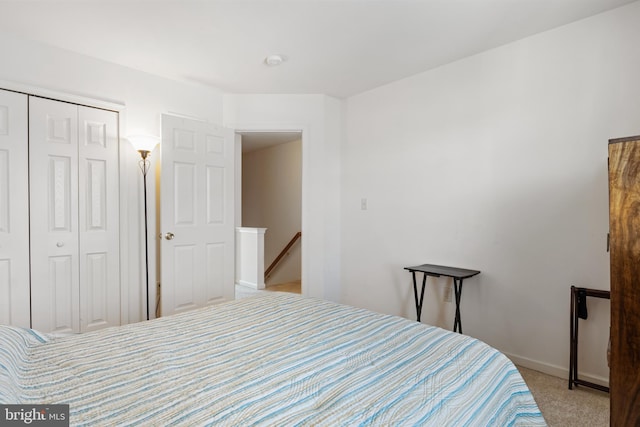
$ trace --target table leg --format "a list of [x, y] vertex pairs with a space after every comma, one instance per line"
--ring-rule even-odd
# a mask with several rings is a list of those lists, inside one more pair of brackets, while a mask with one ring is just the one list
[[568, 389], [572, 391], [573, 385], [573, 374], [574, 360], [575, 327], [576, 323], [575, 322], [575, 290], [574, 286], [571, 286], [570, 314], [570, 353], [569, 376]]
[[570, 369], [570, 385], [569, 389], [572, 389], [573, 385], [577, 386], [576, 381], [578, 378], [578, 357], [577, 353], [578, 349], [578, 327], [579, 325], [576, 305], [577, 292], [574, 291], [572, 297], [572, 321], [571, 336], [570, 359]]
[[454, 288], [456, 307], [454, 325], [453, 331], [462, 334], [461, 318], [460, 313], [460, 304], [462, 288], [463, 279], [459, 279], [453, 278], [454, 284]]
[[418, 297], [418, 293], [416, 279], [416, 272], [412, 271], [413, 280], [414, 294], [416, 308], [417, 316], [417, 321], [420, 322], [423, 301], [425, 289], [426, 279], [427, 275], [425, 273], [423, 276], [422, 287], [420, 297]]

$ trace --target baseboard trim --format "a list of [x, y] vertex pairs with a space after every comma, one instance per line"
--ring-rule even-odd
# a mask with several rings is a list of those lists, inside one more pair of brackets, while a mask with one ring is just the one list
[[242, 286], [253, 289], [257, 290], [261, 289], [258, 283], [246, 281], [247, 280], [237, 280], [239, 281], [235, 284]]
[[[569, 372], [568, 368], [563, 367], [540, 362], [535, 360], [508, 353], [504, 353], [514, 364], [550, 375], [568, 380], [569, 376]], [[579, 379], [608, 387], [609, 385], [609, 379], [603, 377], [582, 372], [579, 372]]]
[[235, 287], [235, 299], [239, 299], [249, 297], [258, 294], [267, 292], [268, 291], [253, 288], [253, 287], [244, 285], [236, 282]]

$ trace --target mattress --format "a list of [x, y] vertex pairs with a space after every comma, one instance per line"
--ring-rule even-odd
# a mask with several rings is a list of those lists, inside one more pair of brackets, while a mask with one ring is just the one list
[[517, 369], [504, 355], [479, 340], [413, 321], [325, 301], [282, 293], [269, 293], [263, 296], [243, 299], [141, 323], [65, 337], [54, 337], [31, 330], [5, 326], [0, 327], [0, 403], [69, 404], [71, 425], [192, 425], [272, 426], [305, 425], [321, 426], [392, 425], [471, 426], [546, 425], [543, 417]]

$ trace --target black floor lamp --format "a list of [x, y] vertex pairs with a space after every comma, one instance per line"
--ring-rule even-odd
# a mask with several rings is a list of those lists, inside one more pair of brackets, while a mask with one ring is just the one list
[[127, 137], [136, 150], [140, 153], [141, 159], [139, 165], [143, 175], [144, 207], [144, 231], [145, 253], [146, 303], [146, 316], [147, 320], [150, 320], [149, 298], [149, 261], [148, 238], [148, 219], [147, 196], [147, 173], [150, 168], [150, 154], [158, 143], [159, 139], [156, 137], [144, 135], [135, 135]]

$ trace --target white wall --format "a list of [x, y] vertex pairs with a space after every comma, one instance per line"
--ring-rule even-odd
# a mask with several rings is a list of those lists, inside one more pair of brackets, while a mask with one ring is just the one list
[[[410, 274], [402, 268], [427, 262], [482, 270], [481, 275], [465, 281], [462, 299], [462, 325], [465, 333], [479, 338], [513, 356], [519, 362], [551, 373], [567, 375], [569, 352], [569, 298], [571, 285], [609, 290], [609, 269], [606, 239], [608, 224], [607, 139], [640, 134], [640, 48], [640, 2], [513, 43], [347, 99], [346, 137], [342, 152], [342, 302], [415, 319]], [[581, 322], [580, 369], [587, 374], [607, 381], [606, 354], [609, 324], [609, 301], [589, 300], [590, 318]], [[430, 280], [422, 320], [451, 329], [454, 305], [441, 302], [445, 280]], [[368, 210], [360, 210], [361, 198], [368, 198]]]
[[342, 122], [342, 101], [322, 95], [239, 95], [229, 94], [224, 96], [224, 125], [238, 130], [267, 131], [290, 130], [302, 131], [302, 294], [338, 301], [340, 297], [340, 174], [340, 150]]
[[[82, 100], [90, 105], [103, 106], [108, 102], [121, 109], [120, 134], [125, 137], [129, 132], [140, 131], [160, 135], [160, 114], [171, 112], [200, 118], [216, 123], [222, 123], [222, 92], [209, 88], [169, 80], [38, 43], [3, 34], [0, 38], [0, 55], [3, 59], [0, 69], [0, 80], [11, 89], [20, 88], [35, 94], [45, 94], [66, 100]], [[123, 295], [123, 322], [141, 320], [146, 314], [146, 306], [143, 299], [144, 273], [144, 261], [142, 199], [142, 178], [138, 165], [139, 155], [127, 142], [121, 144], [121, 203], [123, 210], [121, 223], [122, 233], [128, 241], [122, 246], [123, 288], [127, 293]], [[149, 171], [150, 240], [150, 254], [155, 252], [154, 171]], [[155, 263], [151, 254], [151, 292], [155, 291]], [[153, 162], [158, 160], [159, 149], [152, 153]]]
[[[268, 228], [265, 234], [264, 259], [265, 268], [271, 264], [297, 232], [301, 231], [302, 162], [302, 141], [299, 140], [245, 153], [242, 159], [242, 196], [243, 200], [242, 223], [243, 227], [255, 227]], [[301, 277], [301, 246], [299, 240], [265, 280], [266, 285], [299, 281]]]

